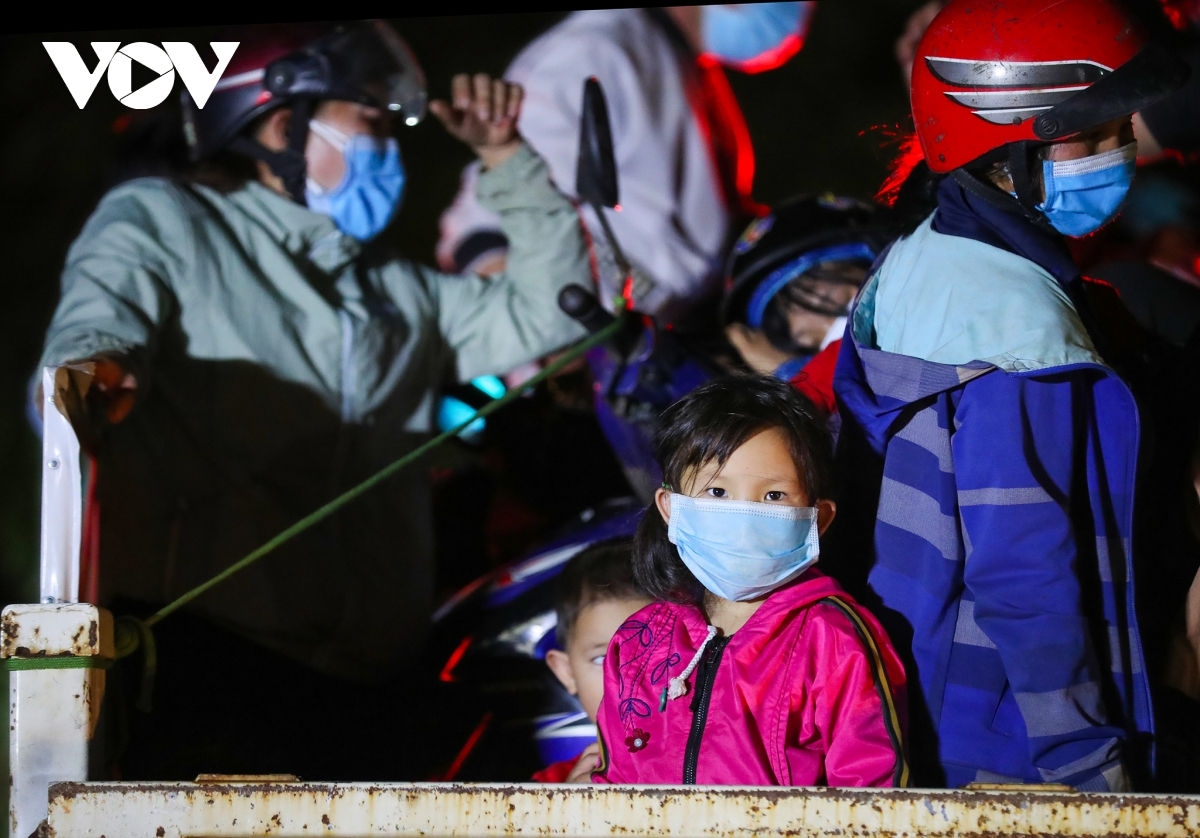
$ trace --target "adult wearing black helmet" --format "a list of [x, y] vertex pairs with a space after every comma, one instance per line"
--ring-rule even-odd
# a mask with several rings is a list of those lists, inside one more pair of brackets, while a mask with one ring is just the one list
[[[555, 306], [562, 285], [591, 282], [586, 247], [574, 208], [553, 186], [544, 164], [515, 131], [522, 90], [484, 75], [453, 77], [449, 99], [428, 104], [450, 134], [470, 146], [481, 159], [480, 199], [499, 213], [514, 244], [505, 272], [488, 278], [444, 275], [389, 252], [381, 232], [392, 219], [403, 192], [404, 166], [392, 128], [422, 120], [426, 90], [419, 66], [395, 31], [377, 22], [245, 29], [235, 58], [206, 103], [183, 103], [194, 171], [184, 178], [141, 177], [120, 184], [104, 196], [69, 251], [39, 367], [75, 366], [91, 386], [71, 419], [96, 464], [89, 520], [99, 519], [94, 587], [82, 595], [122, 615], [146, 616], [195, 588], [430, 437], [442, 386], [511, 368], [582, 337], [583, 329]], [[297, 534], [156, 625], [158, 667], [148, 715], [129, 710], [127, 748], [112, 738], [122, 779], [191, 779], [198, 773], [294, 773], [314, 779], [424, 779], [441, 734], [429, 721], [427, 673], [417, 671], [435, 597], [429, 471], [418, 463], [380, 483], [316, 526]], [[136, 668], [136, 656], [118, 666], [118, 684]]]
[[[390, 134], [393, 121], [410, 127], [422, 121], [426, 110], [426, 84], [422, 69], [403, 40], [386, 23], [364, 20], [332, 28], [302, 25], [279, 28], [268, 36], [244, 44], [202, 108], [185, 90], [183, 97], [184, 132], [194, 161], [234, 156], [261, 161], [293, 199], [332, 216], [341, 229], [361, 240], [370, 240], [385, 227], [398, 205], [405, 175], [397, 141]], [[337, 191], [319, 181], [332, 179], [336, 186], [338, 174], [319, 171], [320, 161], [308, 140], [313, 132], [346, 157], [350, 180]], [[329, 124], [331, 108], [353, 117], [359, 112], [367, 114], [365, 138], [350, 136]], [[282, 140], [267, 133], [245, 130], [257, 121], [269, 122], [269, 113], [285, 130]]]
[[1179, 87], [1186, 70], [1150, 40], [1118, 2], [1103, 0], [950, 0], [928, 25], [915, 51], [910, 98], [925, 180], [908, 179], [900, 198], [929, 197], [933, 203], [886, 252], [852, 307], [834, 382], [840, 410], [842, 455], [872, 461], [882, 473], [860, 498], [839, 498], [839, 505], [877, 501], [868, 544], [870, 595], [893, 637], [908, 639], [914, 784], [957, 787], [972, 782], [1063, 783], [1087, 792], [1149, 787], [1153, 764], [1151, 695], [1135, 607], [1131, 534], [1139, 442], [1138, 406], [1128, 385], [1114, 369], [1120, 355], [1065, 242], [1100, 228], [1118, 213], [1135, 168], [1131, 115]]

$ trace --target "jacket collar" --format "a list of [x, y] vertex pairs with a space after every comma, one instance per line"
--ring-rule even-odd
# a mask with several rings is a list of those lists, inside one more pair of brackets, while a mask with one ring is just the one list
[[290, 254], [306, 258], [321, 270], [330, 273], [339, 271], [358, 257], [362, 251], [362, 244], [351, 236], [342, 233], [330, 218], [307, 208], [257, 182], [249, 182], [245, 187], [231, 194], [228, 198], [237, 206], [264, 225]]
[[1019, 203], [1015, 198], [1003, 203], [987, 199], [967, 189], [956, 178], [948, 177], [942, 180], [937, 189], [937, 210], [933, 220], [933, 229], [938, 232], [977, 240], [1022, 256], [1045, 268], [1064, 287], [1078, 277], [1079, 270], [1061, 233], [1043, 229], [1025, 217]]

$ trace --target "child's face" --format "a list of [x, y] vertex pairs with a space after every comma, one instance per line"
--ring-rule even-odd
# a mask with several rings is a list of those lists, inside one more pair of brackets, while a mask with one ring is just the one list
[[735, 450], [722, 466], [712, 461], [685, 475], [681, 491], [689, 496], [771, 503], [802, 507], [809, 506], [809, 494], [790, 452], [784, 432], [777, 428], [768, 428], [747, 440]]
[[[735, 450], [723, 465], [711, 462], [685, 474], [679, 491], [691, 497], [701, 497], [739, 501], [750, 501], [799, 507], [816, 506], [818, 510], [818, 526], [822, 533], [832, 520], [835, 508], [832, 501], [810, 497], [802, 475], [793, 459], [784, 432], [778, 428], [768, 428], [747, 440]], [[656, 502], [664, 520], [670, 522], [670, 493], [663, 488], [656, 492]]]
[[835, 261], [823, 264], [806, 276], [807, 281], [806, 292], [798, 295], [796, 299], [783, 299], [780, 304], [792, 343], [799, 349], [813, 350], [822, 346], [837, 317], [832, 311], [846, 312], [867, 273], [867, 268], [859, 262]]
[[577, 697], [590, 720], [595, 722], [603, 691], [603, 661], [610, 640], [622, 623], [638, 610], [652, 601], [648, 598], [639, 598], [597, 600], [584, 607], [578, 614], [567, 650], [550, 650], [546, 657], [547, 664], [569, 692]]

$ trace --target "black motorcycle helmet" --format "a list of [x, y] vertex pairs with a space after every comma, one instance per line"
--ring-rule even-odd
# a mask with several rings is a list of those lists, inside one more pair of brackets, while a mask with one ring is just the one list
[[778, 205], [766, 215], [751, 222], [736, 241], [726, 262], [725, 287], [721, 308], [722, 325], [738, 322], [763, 331], [774, 346], [784, 351], [795, 351], [779, 301], [784, 297], [819, 314], [834, 317], [844, 314], [844, 307], [825, 301], [817, 290], [818, 275], [826, 276], [822, 269], [836, 263], [854, 263], [868, 269], [889, 238], [878, 222], [878, 207], [860, 200], [827, 192], [797, 196]]
[[[410, 49], [390, 25], [382, 21], [355, 21], [346, 23], [265, 25], [238, 28], [227, 40], [240, 41], [233, 58], [205, 105], [199, 107], [185, 88], [182, 97], [184, 132], [192, 161], [204, 161], [226, 150], [263, 160], [283, 179], [292, 197], [303, 204], [305, 177], [304, 153], [310, 116], [318, 101], [335, 99], [359, 102], [397, 113], [405, 125], [419, 124], [425, 114], [427, 95], [424, 73]], [[244, 130], [262, 115], [285, 104], [297, 111], [286, 152], [272, 152], [252, 140]]]

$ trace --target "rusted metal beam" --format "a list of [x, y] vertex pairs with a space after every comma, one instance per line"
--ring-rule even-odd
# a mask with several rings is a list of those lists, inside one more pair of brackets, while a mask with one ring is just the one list
[[524, 784], [336, 784], [253, 780], [246, 782], [178, 783], [65, 782], [50, 787], [48, 817], [38, 834], [42, 838], [223, 836], [229, 838], [244, 836], [598, 836], [836, 836], [989, 838], [1007, 836], [1192, 838], [1200, 833], [1200, 796], [1086, 794], [1024, 786], [989, 790], [895, 790], [666, 786], [579, 786]]

